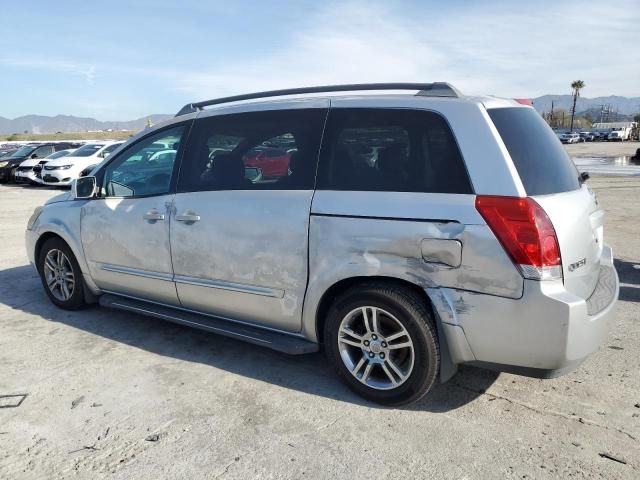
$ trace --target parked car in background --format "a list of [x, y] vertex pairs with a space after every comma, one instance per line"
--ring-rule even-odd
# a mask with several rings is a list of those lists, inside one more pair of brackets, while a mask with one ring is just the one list
[[584, 142], [593, 142], [595, 137], [596, 136], [592, 133], [594, 132], [583, 131], [585, 132], [579, 132], [579, 135], [581, 139], [583, 139]]
[[43, 165], [40, 175], [42, 184], [53, 186], [69, 186], [74, 179], [79, 178], [81, 172], [89, 166], [98, 164], [112, 152], [118, 148], [124, 142], [101, 142], [87, 144], [79, 148], [70, 155], [50, 161]]
[[34, 183], [38, 184], [42, 183], [40, 176], [41, 166], [49, 161], [64, 157], [69, 155], [77, 149], [67, 149], [58, 151], [42, 159], [37, 158], [33, 159], [27, 159], [20, 164], [16, 170], [14, 177], [15, 183]]
[[264, 178], [278, 178], [286, 175], [288, 170], [291, 154], [281, 148], [273, 147], [267, 147], [265, 148], [255, 149], [245, 154], [244, 159], [245, 167], [254, 167], [260, 169]]
[[79, 178], [87, 176], [99, 165], [97, 164], [92, 164], [82, 170], [79, 175]]
[[[291, 354], [317, 352], [323, 344], [329, 362], [350, 388], [366, 399], [388, 405], [411, 403], [454, 375], [458, 364], [465, 364], [545, 378], [573, 370], [606, 340], [619, 289], [612, 251], [603, 238], [604, 215], [595, 196], [544, 120], [534, 109], [508, 99], [465, 97], [448, 84], [403, 85], [406, 93], [398, 95], [399, 84], [321, 87], [294, 90], [295, 98], [286, 98], [282, 91], [244, 96], [251, 101], [225, 105], [221, 100], [188, 104], [177, 116], [135, 136], [86, 177], [76, 180], [70, 193], [55, 197], [35, 210], [27, 225], [26, 250], [52, 303], [73, 311], [94, 303], [188, 325]], [[262, 145], [292, 152], [287, 170], [279, 166], [276, 179], [259, 173], [252, 151]], [[336, 91], [352, 92], [347, 96], [327, 96]], [[371, 90], [394, 90], [393, 96]]]
[[22, 162], [28, 159], [43, 159], [57, 151], [74, 148], [78, 145], [67, 142], [57, 142], [55, 143], [48, 143], [32, 144], [26, 145], [17, 150], [11, 155], [0, 159], [0, 181], [5, 182], [13, 181], [18, 167]]
[[572, 133], [564, 133], [559, 136], [559, 138], [562, 143], [569, 144], [577, 143], [580, 141], [580, 137], [578, 134]]
[[8, 148], [0, 150], [0, 158], [6, 157], [9, 156], [15, 152], [19, 148], [10, 149], [12, 148]]

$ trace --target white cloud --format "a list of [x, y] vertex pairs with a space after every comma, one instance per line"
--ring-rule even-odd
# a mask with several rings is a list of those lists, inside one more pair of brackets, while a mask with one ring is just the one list
[[0, 65], [29, 68], [36, 69], [40, 69], [83, 76], [89, 84], [93, 84], [97, 74], [97, 68], [95, 64], [89, 64], [61, 59], [50, 59], [28, 56], [0, 56]]
[[467, 93], [512, 96], [535, 96], [547, 93], [568, 93], [570, 81], [580, 78], [586, 82], [585, 96], [616, 94], [634, 96], [640, 94], [640, 51], [637, 47], [637, 27], [640, 22], [638, 3], [621, 1], [613, 8], [607, 3], [559, 2], [534, 9], [518, 6], [514, 13], [512, 4], [489, 6], [485, 3], [428, 13], [410, 9], [400, 12], [381, 5], [359, 2], [330, 4], [313, 18], [310, 25], [301, 24], [300, 30], [293, 32], [287, 46], [267, 56], [244, 58], [236, 62], [224, 61], [195, 73], [176, 75], [177, 87], [198, 98], [260, 90], [330, 83], [357, 83], [381, 81], [449, 81]]

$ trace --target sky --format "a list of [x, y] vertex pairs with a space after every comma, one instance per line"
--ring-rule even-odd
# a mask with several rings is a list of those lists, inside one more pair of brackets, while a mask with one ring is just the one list
[[581, 79], [587, 84], [582, 94], [588, 98], [607, 95], [640, 96], [640, 0], [618, 0], [614, 2], [575, 0], [522, 2], [496, 0], [406, 1], [308, 1], [176, 0], [41, 1], [23, 0], [3, 2], [0, 19], [0, 116], [11, 118], [27, 114], [88, 116], [102, 120], [128, 120], [155, 113], [175, 113], [188, 102], [253, 91], [339, 83], [448, 81], [466, 94], [490, 94], [499, 96], [531, 98], [545, 94], [569, 94], [571, 81]]

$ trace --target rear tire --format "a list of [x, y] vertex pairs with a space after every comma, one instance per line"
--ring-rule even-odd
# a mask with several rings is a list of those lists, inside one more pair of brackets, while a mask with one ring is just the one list
[[55, 305], [66, 310], [77, 310], [87, 307], [84, 294], [84, 283], [82, 273], [78, 263], [71, 249], [62, 239], [56, 237], [46, 240], [40, 251], [38, 259], [38, 269], [42, 283], [48, 296]]
[[410, 289], [387, 282], [371, 281], [350, 289], [336, 299], [329, 312], [325, 326], [324, 339], [327, 356], [342, 379], [354, 392], [370, 401], [390, 406], [398, 406], [414, 402], [429, 392], [435, 383], [440, 369], [440, 355], [436, 329], [427, 304], [424, 299]]

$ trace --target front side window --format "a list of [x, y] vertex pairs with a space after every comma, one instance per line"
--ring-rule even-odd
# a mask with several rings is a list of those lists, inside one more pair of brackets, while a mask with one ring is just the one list
[[434, 112], [404, 109], [336, 109], [331, 112], [319, 170], [318, 188], [328, 190], [446, 193], [473, 193], [464, 163], [450, 128], [444, 119]]
[[54, 152], [54, 150], [53, 146], [43, 146], [38, 148], [34, 151], [33, 155], [35, 155], [35, 158], [44, 158]]
[[320, 141], [327, 109], [295, 109], [225, 115], [204, 118], [196, 121], [183, 164], [178, 185], [178, 191], [229, 190], [278, 189], [313, 189]]
[[[159, 132], [135, 144], [120, 154], [110, 163], [105, 167], [102, 182], [102, 196], [111, 197], [126, 197], [156, 195], [169, 193], [176, 157], [185, 127], [181, 126]], [[153, 144], [161, 140], [163, 144]]]

